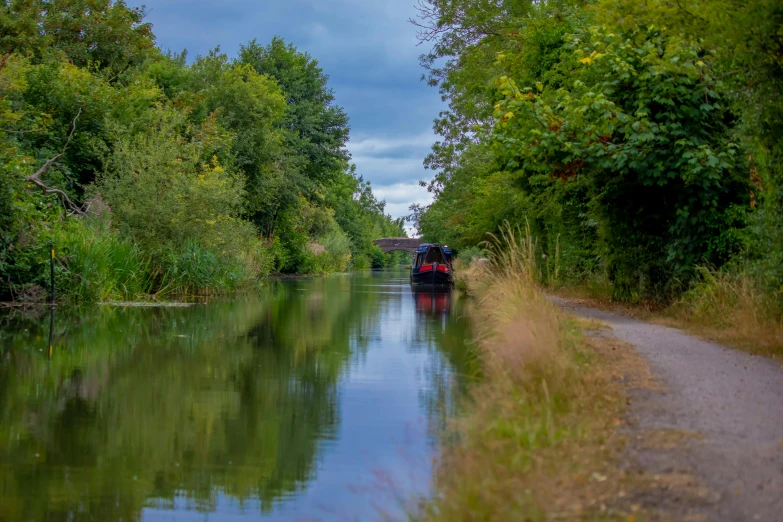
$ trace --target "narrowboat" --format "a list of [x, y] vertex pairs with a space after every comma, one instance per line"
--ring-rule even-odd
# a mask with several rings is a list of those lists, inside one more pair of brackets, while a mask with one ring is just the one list
[[452, 263], [453, 253], [448, 247], [437, 244], [430, 244], [426, 243], [420, 245], [416, 251], [413, 263], [410, 272], [410, 284], [416, 286], [428, 286], [449, 287], [453, 285], [453, 267]]

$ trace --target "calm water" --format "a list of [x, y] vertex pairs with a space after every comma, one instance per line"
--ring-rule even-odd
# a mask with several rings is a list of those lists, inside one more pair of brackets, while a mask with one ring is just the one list
[[406, 498], [427, 492], [438, 442], [435, 435], [463, 386], [467, 372], [467, 326], [453, 294], [413, 294], [405, 272], [401, 270], [272, 283], [258, 294], [181, 308], [138, 308], [96, 307], [78, 313], [58, 310], [51, 331], [53, 349], [49, 354], [50, 318], [47, 311], [42, 317], [0, 315], [0, 521], [116, 521], [221, 520], [352, 521], [400, 517]]

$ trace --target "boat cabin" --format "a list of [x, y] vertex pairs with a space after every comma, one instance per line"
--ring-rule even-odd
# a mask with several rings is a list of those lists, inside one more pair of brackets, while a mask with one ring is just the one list
[[416, 251], [411, 270], [410, 284], [419, 285], [451, 285], [453, 281], [453, 252], [446, 246], [425, 243], [420, 245]]

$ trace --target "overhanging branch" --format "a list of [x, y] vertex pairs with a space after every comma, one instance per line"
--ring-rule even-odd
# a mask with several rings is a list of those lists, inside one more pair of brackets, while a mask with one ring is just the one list
[[64, 191], [56, 188], [49, 187], [40, 179], [58, 159], [63, 156], [75, 132], [77, 121], [83, 109], [80, 108], [72, 123], [72, 128], [63, 147], [59, 153], [48, 160], [33, 174], [25, 178], [25, 180], [39, 187], [45, 195], [54, 194], [59, 195], [64, 206], [74, 214], [81, 215], [85, 215], [87, 210], [75, 204]]

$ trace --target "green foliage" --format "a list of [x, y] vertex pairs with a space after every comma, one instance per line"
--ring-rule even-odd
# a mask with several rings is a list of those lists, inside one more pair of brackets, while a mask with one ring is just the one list
[[783, 142], [783, 98], [779, 95], [783, 89], [783, 43], [780, 30], [783, 19], [783, 7], [780, 3], [757, 0], [742, 2], [731, 0], [692, 0], [674, 3], [659, 1], [641, 3], [624, 0], [606, 0], [599, 4], [598, 15], [608, 23], [621, 25], [657, 23], [666, 26], [670, 32], [684, 38], [699, 39], [714, 58], [709, 64], [712, 74], [719, 75], [737, 113], [742, 116], [739, 135], [743, 151], [749, 159], [751, 168], [748, 177], [754, 185], [753, 192], [755, 211], [750, 217], [750, 229], [746, 239], [748, 243], [744, 256], [749, 262], [746, 267], [767, 291], [779, 291], [783, 286]]
[[268, 187], [260, 196], [266, 203], [253, 213], [253, 219], [267, 236], [273, 235], [278, 225], [277, 220], [282, 213], [296, 213], [301, 194], [308, 199], [318, 201], [323, 195], [323, 187], [345, 174], [348, 156], [344, 148], [348, 138], [348, 118], [340, 107], [335, 105], [333, 93], [327, 86], [327, 77], [314, 59], [276, 36], [265, 48], [254, 40], [240, 48], [238, 62], [243, 67], [275, 80], [280, 87], [285, 103], [284, 112], [275, 125], [285, 149], [291, 151], [281, 163], [278, 157], [275, 165], [280, 165]]
[[362, 269], [372, 267], [390, 266], [394, 262], [392, 257], [385, 257], [381, 260], [382, 252], [372, 244], [372, 240], [383, 237], [406, 237], [403, 219], [394, 220], [385, 213], [385, 202], [377, 200], [372, 192], [370, 184], [357, 175], [353, 166], [348, 171], [341, 173], [328, 187], [325, 200], [334, 211], [334, 219], [351, 241], [352, 261], [355, 268]]
[[95, 185], [94, 190], [104, 198], [117, 222], [119, 228], [150, 252], [161, 278], [160, 287], [177, 293], [226, 291], [241, 285], [266, 271], [266, 262], [258, 262], [258, 251], [263, 247], [254, 226], [240, 218], [243, 199], [243, 187], [241, 178], [223, 168], [214, 155], [217, 151], [230, 148], [232, 136], [222, 131], [211, 118], [195, 128], [187, 125], [179, 113], [159, 108], [153, 131], [134, 134], [119, 132], [113, 154], [107, 161], [107, 171]]
[[352, 260], [352, 264], [354, 269], [359, 270], [366, 270], [371, 268], [371, 262], [370, 257], [364, 254], [358, 255], [360, 256], [355, 256]]
[[195, 125], [201, 125], [211, 119], [234, 135], [234, 140], [217, 143], [215, 152], [222, 161], [231, 161], [244, 178], [245, 192], [244, 208], [248, 217], [269, 235], [274, 231], [276, 218], [282, 212], [292, 211], [298, 201], [296, 182], [298, 176], [289, 166], [290, 162], [283, 147], [282, 133], [277, 127], [284, 115], [287, 106], [282, 93], [274, 80], [258, 73], [248, 65], [229, 62], [227, 55], [214, 51], [205, 57], [199, 57], [191, 67], [186, 67], [183, 62], [171, 59], [163, 60], [150, 67], [150, 75], [176, 105], [190, 108], [189, 120]]
[[206, 248], [198, 243], [196, 239], [191, 238], [181, 247], [176, 250], [170, 250], [160, 262], [161, 280], [159, 294], [190, 295], [201, 295], [228, 291], [241, 286], [247, 282], [248, 276], [243, 265], [236, 259], [217, 253], [214, 249]]
[[339, 227], [335, 227], [334, 229], [322, 237], [320, 241], [332, 260], [331, 271], [343, 271], [347, 268], [352, 256], [350, 239]]
[[[20, 171], [27, 166], [16, 144], [9, 139], [9, 130], [16, 126], [23, 117], [23, 113], [14, 106], [11, 97], [16, 96], [26, 89], [25, 73], [28, 65], [26, 60], [16, 56], [6, 56], [0, 64], [0, 94], [0, 144], [0, 273], [7, 273], [10, 254], [9, 249], [20, 225], [18, 204], [21, 180]], [[0, 290], [4, 287], [0, 283]]]
[[344, 149], [349, 134], [348, 119], [342, 108], [335, 105], [333, 92], [327, 86], [328, 78], [310, 55], [297, 51], [293, 45], [287, 44], [279, 37], [275, 37], [265, 48], [254, 40], [239, 49], [239, 62], [250, 66], [259, 73], [276, 79], [283, 91], [286, 102], [286, 114], [282, 124], [289, 149], [299, 152], [296, 167], [309, 182], [327, 182], [344, 169], [344, 164], [348, 157]]
[[216, 248], [239, 246], [235, 242], [247, 239], [231, 237], [242, 204], [243, 188], [241, 179], [221, 166], [214, 155], [215, 149], [226, 146], [232, 138], [208, 122], [197, 128], [189, 128], [178, 113], [160, 108], [151, 130], [133, 135], [118, 129], [113, 153], [107, 160], [107, 170], [99, 179], [94, 188], [110, 207], [119, 227], [148, 249], [163, 248], [178, 248], [194, 238]]
[[387, 262], [387, 259], [384, 254], [380, 247], [373, 245], [369, 253], [370, 261], [371, 268], [381, 268], [385, 266]]
[[[544, 4], [531, 0], [516, 1], [502, 0], [426, 0], [419, 5], [419, 39], [432, 44], [432, 50], [421, 58], [429, 84], [438, 87], [443, 98], [448, 101], [449, 108], [436, 118], [433, 129], [445, 139], [435, 144], [424, 164], [430, 169], [440, 170], [429, 187], [436, 191], [449, 181], [453, 172], [465, 163], [460, 155], [476, 142], [476, 132], [490, 132], [493, 124], [493, 107], [496, 102], [495, 78], [507, 72], [513, 61], [513, 73], [526, 83], [535, 81], [558, 82], [559, 74], [549, 65], [557, 62], [562, 52], [563, 37], [587, 15], [575, 7], [586, 3], [581, 0], [553, 0]], [[511, 57], [510, 62], [500, 63], [497, 56]]]
[[351, 259], [351, 245], [350, 240], [334, 218], [334, 212], [330, 207], [304, 206], [301, 216], [301, 226], [306, 232], [306, 236], [313, 239], [307, 245], [305, 257], [302, 261], [303, 265], [297, 268], [297, 272], [321, 274], [344, 271], [347, 267]]
[[[246, 285], [272, 271], [322, 273], [345, 270], [351, 262], [369, 263], [373, 238], [404, 235], [401, 221], [393, 221], [349, 162], [345, 148], [349, 129], [344, 111], [337, 104], [317, 61], [276, 37], [266, 48], [254, 41], [242, 47], [235, 61], [216, 50], [188, 64], [184, 53], [163, 55], [155, 46], [150, 24], [143, 23], [144, 11], [113, 0], [11, 0], [0, 6], [0, 47], [11, 54], [0, 54], [0, 299], [13, 298], [48, 283], [43, 264], [53, 240], [59, 253], [58, 283], [62, 294], [78, 301], [137, 297], [142, 294], [215, 293]], [[62, 208], [66, 196], [84, 211]], [[384, 257], [374, 264], [389, 264], [391, 256]], [[100, 214], [101, 226], [90, 224]], [[111, 248], [124, 255], [113, 258]]]
[[739, 250], [737, 229], [744, 225], [742, 208], [748, 208], [749, 184], [736, 157], [738, 145], [730, 136], [735, 120], [715, 78], [709, 73], [702, 50], [690, 41], [671, 40], [663, 30], [652, 26], [622, 34], [605, 27], [593, 27], [571, 39], [580, 60], [573, 72], [573, 87], [553, 90], [542, 87], [520, 89], [512, 79], [501, 77], [498, 83], [503, 98], [496, 107], [497, 126], [492, 138], [499, 160], [509, 168], [519, 168], [528, 176], [544, 175], [568, 181], [586, 175], [596, 202], [597, 215], [603, 220], [603, 239], [606, 243], [608, 267], [620, 297], [629, 297], [636, 291], [653, 295], [676, 278], [684, 279], [693, 265], [700, 262], [722, 263]]
[[[730, 0], [713, 0], [676, 3], [605, 0], [591, 8], [578, 1], [510, 4], [467, 0], [454, 2], [428, 1], [421, 10], [421, 38], [436, 44], [423, 63], [449, 103], [449, 109], [435, 124], [446, 140], [433, 148], [429, 166], [442, 169], [430, 186], [437, 198], [417, 219], [425, 238], [464, 247], [478, 244], [506, 220], [517, 225], [527, 220], [537, 243], [539, 273], [543, 281], [552, 284], [610, 281], [614, 297], [622, 299], [666, 299], [687, 288], [698, 264], [720, 266], [739, 256], [756, 259], [752, 265], [773, 288], [782, 282], [779, 181], [773, 133], [767, 131], [783, 121], [776, 117], [781, 66], [779, 37], [772, 28], [781, 15], [780, 8], [764, 2], [736, 3]], [[730, 23], [732, 12], [743, 27], [760, 23], [752, 39]]]
[[57, 291], [74, 300], [92, 302], [112, 299], [125, 300], [139, 299], [149, 293], [153, 287], [149, 275], [149, 261], [138, 246], [120, 235], [104, 221], [87, 222], [70, 220], [66, 222], [55, 241], [61, 250], [57, 258], [56, 285]]
[[151, 24], [143, 22], [145, 13], [143, 8], [129, 8], [123, 0], [6, 0], [0, 10], [0, 49], [13, 49], [36, 60], [46, 59], [50, 54], [62, 54], [63, 59], [80, 67], [91, 67], [110, 79], [115, 79], [131, 68], [137, 67], [156, 52]]
[[459, 251], [457, 258], [465, 264], [465, 266], [469, 265], [474, 259], [479, 258], [487, 258], [487, 253], [485, 249], [475, 246], [472, 247], [468, 247], [464, 249]]

